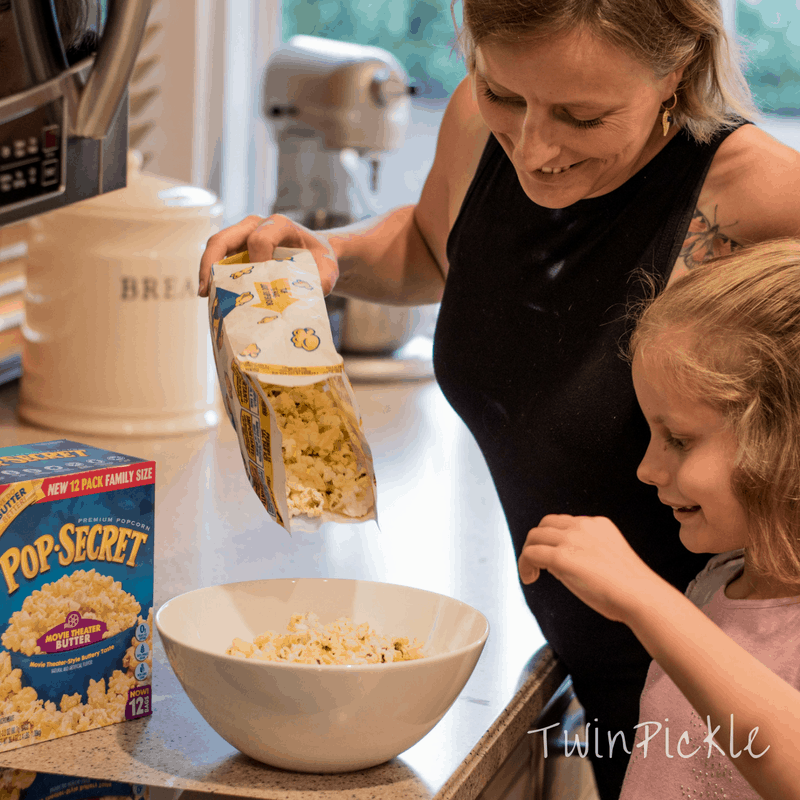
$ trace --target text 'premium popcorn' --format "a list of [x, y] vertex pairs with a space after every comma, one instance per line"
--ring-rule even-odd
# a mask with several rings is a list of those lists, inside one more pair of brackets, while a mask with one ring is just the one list
[[64, 440], [0, 449], [0, 752], [151, 714], [153, 581], [154, 463]]
[[213, 265], [209, 299], [209, 319], [216, 363], [226, 410], [239, 439], [241, 453], [250, 482], [270, 516], [289, 531], [298, 516], [308, 526], [324, 521], [353, 522], [375, 519], [375, 481], [370, 450], [363, 434], [355, 396], [343, 369], [343, 360], [335, 349], [316, 265], [309, 251], [277, 247], [273, 261], [249, 264], [246, 252]]

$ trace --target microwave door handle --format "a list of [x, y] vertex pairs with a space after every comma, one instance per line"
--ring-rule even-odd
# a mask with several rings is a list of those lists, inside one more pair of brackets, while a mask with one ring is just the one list
[[[74, 72], [69, 67], [61, 39], [53, 0], [15, 0], [12, 7], [14, 19], [25, 62], [32, 80], [32, 88], [24, 94], [33, 102], [43, 102], [51, 87], [56, 89], [57, 95], [66, 97], [67, 107], [72, 114], [77, 107], [80, 96], [78, 83], [66, 74]], [[29, 105], [24, 99], [23, 106]]]
[[13, 17], [24, 59], [33, 87], [45, 84], [63, 73], [68, 67], [60, 36], [54, 7], [51, 0], [16, 0], [12, 5]]
[[95, 56], [88, 56], [70, 67], [63, 74], [43, 84], [38, 85], [0, 100], [0, 124], [12, 121], [17, 118], [33, 111], [42, 105], [53, 102], [65, 97], [70, 98], [73, 93], [81, 74], [92, 66]]
[[111, 0], [105, 25], [93, 66], [84, 84], [76, 73], [72, 77], [79, 100], [72, 120], [70, 133], [75, 136], [102, 139], [107, 135], [125, 95], [143, 37], [152, 0]]
[[[0, 99], [0, 123], [10, 121], [45, 103], [65, 97], [69, 111], [71, 135], [96, 139], [105, 138], [124, 98], [144, 33], [152, 0], [111, 0], [108, 17], [97, 53], [68, 68], [64, 57], [64, 66], [59, 68], [52, 53], [64, 53], [55, 19], [49, 12], [53, 10], [50, 0], [16, 0], [13, 7], [15, 22], [32, 76], [37, 78], [36, 85], [17, 95]], [[91, 64], [91, 70], [86, 81], [81, 80], [84, 71]]]

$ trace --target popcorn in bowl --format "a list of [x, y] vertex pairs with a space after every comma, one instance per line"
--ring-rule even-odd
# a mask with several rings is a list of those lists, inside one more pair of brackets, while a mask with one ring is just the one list
[[286, 634], [267, 631], [249, 642], [237, 637], [226, 651], [227, 655], [264, 661], [323, 665], [366, 664], [392, 663], [423, 658], [422, 645], [415, 638], [412, 642], [406, 637], [388, 636], [375, 632], [367, 622], [356, 625], [349, 617], [343, 617], [323, 626], [315, 612], [291, 615]]
[[[249, 581], [205, 587], [177, 596], [161, 606], [155, 618], [166, 655], [186, 693], [211, 728], [244, 754], [277, 768], [314, 773], [336, 773], [369, 768], [389, 760], [415, 744], [439, 722], [464, 688], [477, 663], [489, 632], [488, 621], [479, 611], [458, 600], [426, 590], [380, 582], [330, 578], [293, 578]], [[254, 650], [269, 651], [268, 637], [278, 652], [318, 640], [322, 648], [326, 629], [344, 646], [359, 647], [353, 636], [373, 644], [369, 629], [390, 635], [390, 644], [406, 636], [409, 656], [421, 641], [423, 657], [390, 663], [307, 664], [300, 660], [260, 660]], [[309, 612], [316, 612], [326, 625], [320, 625]], [[294, 630], [286, 632], [289, 619]]]

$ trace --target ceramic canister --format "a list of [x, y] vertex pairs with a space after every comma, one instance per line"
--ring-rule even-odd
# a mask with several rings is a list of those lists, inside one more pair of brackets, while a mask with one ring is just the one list
[[219, 228], [222, 210], [214, 193], [141, 172], [141, 158], [133, 151], [128, 158], [128, 187], [31, 219], [23, 351], [23, 370], [18, 415], [35, 425], [78, 433], [154, 436], [200, 431], [216, 425], [220, 419], [217, 382], [208, 328], [206, 302], [197, 297], [197, 275], [201, 256], [208, 238]]

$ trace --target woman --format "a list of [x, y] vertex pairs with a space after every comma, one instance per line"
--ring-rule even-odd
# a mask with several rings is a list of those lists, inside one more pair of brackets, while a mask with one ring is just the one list
[[[626, 334], [625, 309], [642, 291], [634, 275], [643, 268], [662, 284], [713, 254], [744, 244], [800, 232], [800, 155], [741, 119], [755, 115], [742, 75], [727, 45], [718, 0], [463, 0], [469, 75], [453, 94], [443, 119], [435, 159], [418, 204], [348, 228], [313, 234], [281, 217], [251, 217], [211, 238], [200, 265], [200, 294], [206, 294], [211, 263], [247, 246], [253, 260], [269, 259], [276, 244], [307, 247], [315, 254], [325, 289], [362, 299], [411, 304], [442, 301], [433, 352], [438, 384], [476, 438], [490, 468], [519, 557], [527, 532], [549, 513], [607, 516], [615, 520], [635, 550], [658, 573], [682, 590], [708, 560], [682, 550], [676, 521], [651, 488], [636, 484], [636, 467], [648, 443], [648, 429], [636, 405], [629, 369], [617, 353]], [[603, 800], [618, 796], [628, 757], [616, 734], [625, 734], [629, 749], [649, 657], [624, 626], [603, 620], [546, 574], [523, 591], [541, 629], [569, 670], [599, 744], [590, 751]]]

